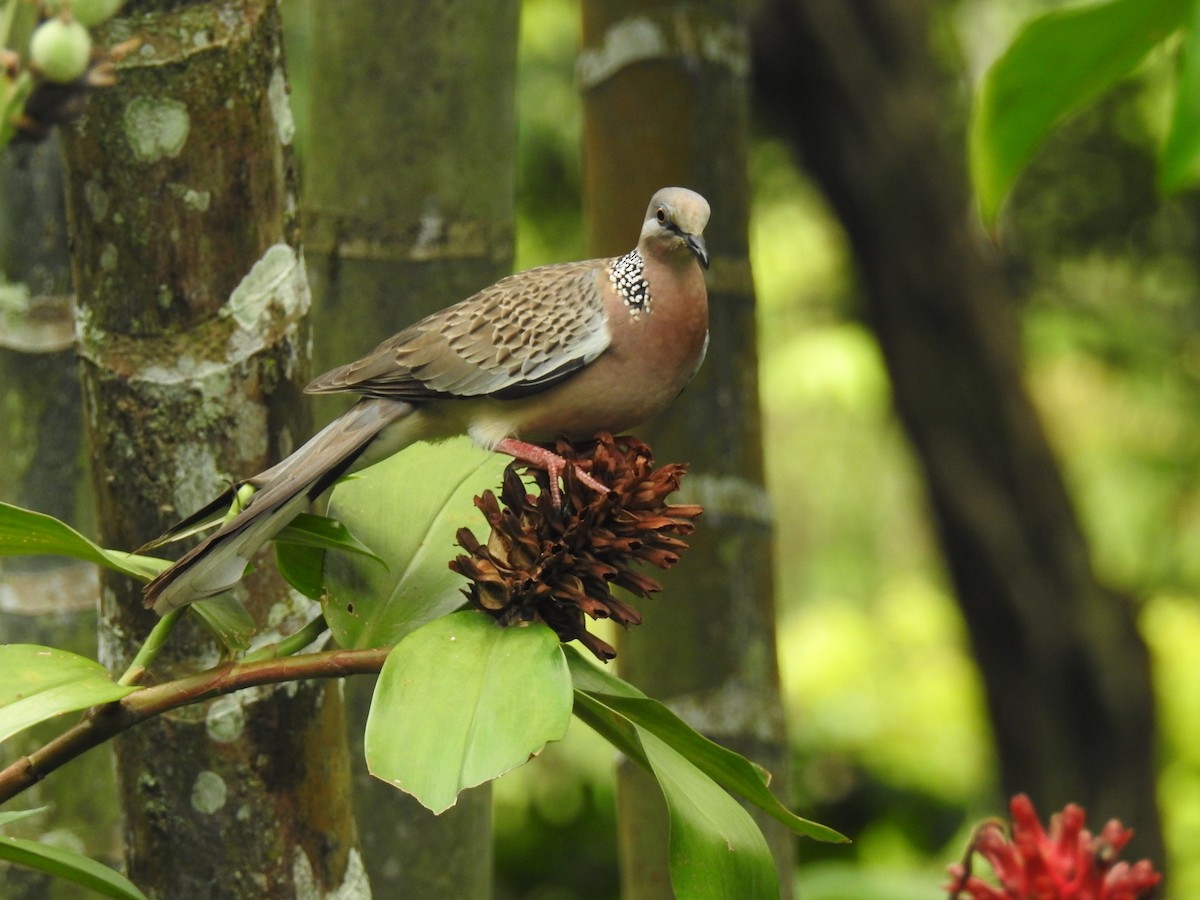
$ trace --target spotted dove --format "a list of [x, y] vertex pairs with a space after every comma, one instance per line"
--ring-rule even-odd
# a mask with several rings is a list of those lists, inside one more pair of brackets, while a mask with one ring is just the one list
[[[684, 188], [663, 188], [651, 198], [636, 249], [620, 257], [544, 266], [515, 274], [399, 332], [359, 360], [317, 377], [306, 390], [313, 393], [347, 392], [362, 395], [358, 402], [283, 461], [245, 482], [257, 488], [247, 506], [145, 587], [144, 598], [160, 614], [231, 588], [241, 578], [252, 555], [340, 477], [376, 463], [415, 442], [468, 434], [477, 444], [550, 469], [552, 485], [566, 464], [560, 456], [525, 440], [590, 439], [597, 431], [622, 432], [655, 415], [679, 394], [701, 364], [707, 345], [707, 293], [701, 268], [709, 262], [702, 234], [711, 213], [703, 196]], [[228, 507], [234, 487], [167, 534], [176, 535]]]

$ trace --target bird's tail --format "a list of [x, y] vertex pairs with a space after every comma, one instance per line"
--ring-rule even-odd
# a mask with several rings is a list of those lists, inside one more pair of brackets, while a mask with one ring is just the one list
[[220, 497], [180, 523], [152, 545], [197, 531], [228, 507], [241, 484], [250, 484], [259, 488], [244, 509], [146, 585], [143, 592], [145, 603], [161, 614], [232, 588], [240, 579], [253, 555], [311, 502], [349, 471], [368, 465], [416, 440], [419, 435], [389, 434], [387, 453], [366, 452], [385, 430], [411, 415], [415, 406], [393, 400], [363, 399], [280, 463], [257, 476], [230, 488]]

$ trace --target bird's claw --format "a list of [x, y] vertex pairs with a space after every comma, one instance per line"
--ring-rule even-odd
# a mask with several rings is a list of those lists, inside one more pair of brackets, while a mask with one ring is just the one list
[[[496, 446], [496, 450], [512, 456], [518, 460], [544, 469], [548, 475], [552, 503], [556, 509], [562, 509], [564, 504], [560, 480], [566, 468], [570, 464], [568, 460], [547, 448], [510, 438], [502, 441]], [[573, 465], [575, 477], [583, 484], [602, 494], [608, 494], [611, 489], [577, 464]]]

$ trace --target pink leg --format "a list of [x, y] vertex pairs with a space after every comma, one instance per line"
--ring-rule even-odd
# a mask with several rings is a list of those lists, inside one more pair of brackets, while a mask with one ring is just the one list
[[[495, 446], [495, 450], [512, 456], [518, 460], [545, 469], [549, 476], [552, 500], [556, 508], [561, 508], [562, 500], [559, 479], [569, 462], [563, 457], [543, 447], [507, 437]], [[574, 466], [576, 477], [584, 484], [605, 495], [609, 492], [609, 488], [578, 466]]]

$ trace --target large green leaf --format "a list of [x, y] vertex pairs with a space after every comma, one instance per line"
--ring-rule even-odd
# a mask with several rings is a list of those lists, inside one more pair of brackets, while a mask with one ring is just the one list
[[1196, 3], [1192, 8], [1190, 26], [1186, 31], [1177, 72], [1175, 98], [1169, 132], [1163, 144], [1159, 166], [1159, 185], [1166, 193], [1200, 185], [1200, 3]]
[[58, 649], [33, 645], [8, 644], [0, 646], [0, 742], [28, 727], [61, 714], [120, 699], [139, 688], [116, 684], [101, 664], [84, 657]]
[[783, 805], [768, 788], [769, 774], [759, 766], [699, 734], [661, 703], [647, 697], [633, 686], [592, 664], [571, 646], [565, 649], [575, 688], [589, 693], [594, 701], [666, 743], [720, 786], [737, 794], [765, 811], [797, 834], [826, 842], [844, 842], [848, 839], [833, 829], [794, 814]]
[[505, 459], [497, 454], [482, 451], [465, 438], [434, 444], [417, 444], [338, 485], [331, 498], [329, 512], [384, 560], [387, 566], [363, 557], [328, 554], [325, 561], [326, 619], [341, 646], [356, 648], [391, 646], [419, 626], [461, 606], [463, 579], [448, 569], [448, 562], [456, 555], [455, 534], [460, 527], [473, 527], [477, 533], [487, 528], [472, 500], [486, 488], [498, 487]]
[[478, 611], [466, 611], [438, 618], [406, 636], [389, 655], [380, 676], [369, 712], [364, 741], [369, 772], [401, 789], [438, 814], [454, 804], [460, 791], [494, 778], [525, 762], [548, 742], [562, 738], [569, 724], [572, 705], [571, 679], [556, 634], [543, 625], [503, 628]]
[[1129, 74], [1155, 46], [1186, 22], [1193, 0], [1113, 0], [1054, 9], [1031, 20], [985, 75], [973, 111], [969, 143], [971, 174], [983, 219], [988, 225], [994, 223], [1005, 196], [1041, 141], [1064, 117], [1088, 104], [1123, 77]]
[[0, 503], [0, 556], [29, 555], [59, 555], [96, 563], [143, 580], [151, 579], [169, 565], [166, 560], [102, 548], [56, 518], [5, 503]]
[[0, 836], [0, 859], [13, 864], [29, 867], [76, 883], [100, 895], [125, 900], [147, 900], [146, 896], [131, 882], [119, 873], [85, 856], [71, 851], [30, 840]]

